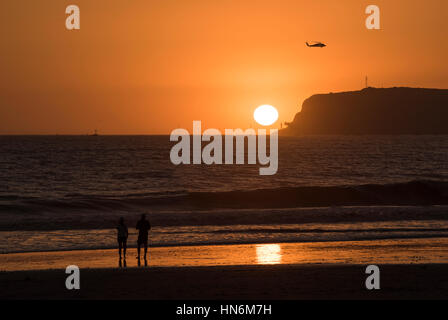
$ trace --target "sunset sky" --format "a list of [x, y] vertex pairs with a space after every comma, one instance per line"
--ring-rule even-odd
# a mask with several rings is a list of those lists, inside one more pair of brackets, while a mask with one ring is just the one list
[[[168, 134], [175, 128], [182, 127], [191, 130], [193, 120], [202, 120], [204, 128], [246, 128], [255, 123], [251, 115], [257, 106], [268, 103], [277, 107], [280, 115], [279, 121], [291, 121], [305, 99], [312, 94], [362, 89], [367, 74], [373, 87], [410, 86], [438, 88], [448, 88], [448, 50], [447, 31], [448, 1], [444, 0], [318, 0], [314, 1], [290, 0], [93, 0], [3, 0], [0, 4], [1, 53], [0, 66], [0, 134], [87, 134], [96, 129], [105, 134]], [[381, 31], [366, 30], [364, 9], [370, 4], [377, 4], [381, 10]], [[65, 28], [65, 7], [71, 4], [79, 5], [81, 12], [81, 30], [69, 31]], [[304, 41], [323, 41], [328, 48], [307, 48]]]

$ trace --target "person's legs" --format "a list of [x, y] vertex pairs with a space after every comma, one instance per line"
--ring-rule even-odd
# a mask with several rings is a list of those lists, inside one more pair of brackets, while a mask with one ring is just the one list
[[119, 250], [119, 256], [121, 260], [122, 254], [122, 242], [119, 238], [118, 242]]
[[126, 254], [127, 244], [127, 240], [126, 238], [123, 242], [123, 256], [125, 260], [126, 258]]
[[137, 251], [138, 255], [137, 253], [137, 259], [140, 259], [140, 250], [141, 244], [142, 243], [138, 242], [137, 247]]
[[146, 261], [147, 257], [148, 242], [147, 240], [144, 244], [144, 258]]

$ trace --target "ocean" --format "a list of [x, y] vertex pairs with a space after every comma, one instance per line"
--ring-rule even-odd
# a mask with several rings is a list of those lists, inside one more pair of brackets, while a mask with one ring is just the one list
[[279, 138], [279, 166], [277, 174], [272, 176], [259, 176], [259, 165], [173, 165], [168, 155], [173, 143], [165, 136], [0, 136], [0, 253], [84, 249], [114, 248], [116, 244], [115, 226], [119, 217], [124, 216], [131, 232], [129, 246], [135, 245], [135, 224], [142, 212], [147, 213], [153, 227], [151, 234], [151, 246], [293, 242], [303, 242], [444, 237], [448, 237], [448, 136], [311, 136]]

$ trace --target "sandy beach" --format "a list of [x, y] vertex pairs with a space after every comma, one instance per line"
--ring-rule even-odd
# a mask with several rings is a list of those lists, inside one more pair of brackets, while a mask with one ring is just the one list
[[162, 268], [162, 267], [120, 270], [116, 269], [87, 269], [81, 271], [81, 289], [69, 291], [65, 287], [65, 270], [29, 271], [0, 273], [0, 299], [152, 299], [159, 300], [163, 299], [184, 300], [199, 299], [203, 300], [216, 299], [246, 299], [250, 300], [279, 299], [448, 299], [448, 265], [444, 265], [389, 265], [381, 266], [381, 290], [367, 291], [364, 286], [365, 276], [365, 266], [355, 265], [290, 265], [246, 266]]
[[[448, 238], [429, 239], [406, 239], [371, 241], [304, 243], [291, 243], [240, 245], [166, 247], [151, 248], [148, 267], [138, 267], [134, 248], [129, 249], [126, 268], [119, 268], [117, 252], [113, 250], [94, 250], [0, 254], [0, 273], [1, 299], [222, 299], [415, 299], [419, 298], [444, 299], [448, 298]], [[377, 264], [381, 271], [381, 290], [369, 291], [365, 289], [366, 265]], [[70, 291], [65, 288], [65, 267], [73, 264], [79, 266], [81, 273], [81, 289]]]

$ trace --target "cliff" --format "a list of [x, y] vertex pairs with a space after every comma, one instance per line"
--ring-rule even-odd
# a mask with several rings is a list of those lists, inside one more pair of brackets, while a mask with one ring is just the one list
[[335, 134], [448, 134], [448, 89], [398, 88], [366, 88], [359, 91], [313, 95], [304, 102], [301, 110], [287, 128], [280, 132], [284, 135]]

